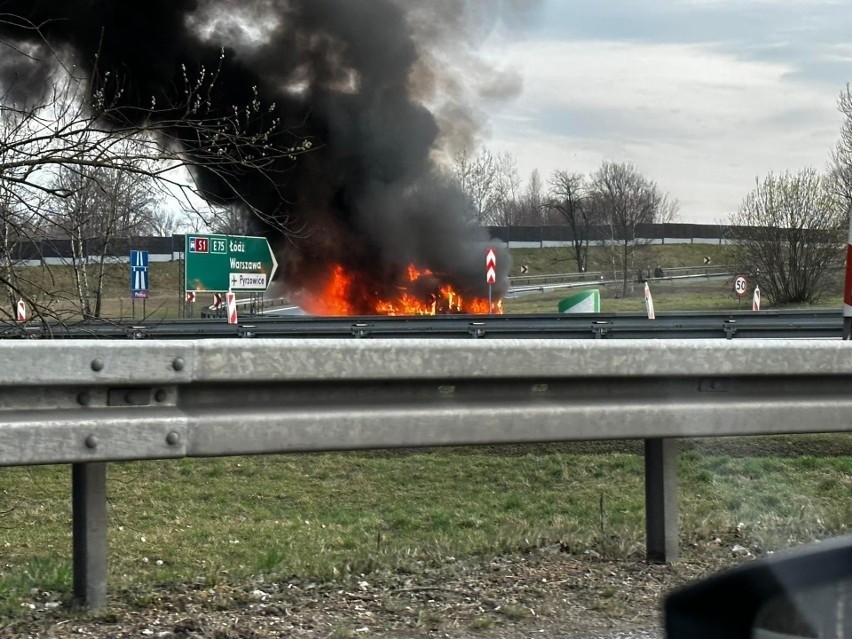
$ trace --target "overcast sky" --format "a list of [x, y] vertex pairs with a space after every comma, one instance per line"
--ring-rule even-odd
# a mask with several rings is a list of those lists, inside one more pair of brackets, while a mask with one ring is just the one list
[[489, 129], [483, 142], [489, 149], [513, 153], [524, 180], [537, 167], [546, 180], [555, 169], [591, 173], [605, 160], [632, 163], [680, 202], [680, 222], [723, 222], [752, 187], [757, 176], [812, 166], [823, 170], [839, 133], [840, 117], [836, 109], [837, 95], [852, 78], [852, 4], [847, 0], [544, 0], [542, 9], [520, 30], [494, 32], [485, 45], [485, 56], [523, 76], [523, 93], [507, 103], [481, 106], [489, 115]]

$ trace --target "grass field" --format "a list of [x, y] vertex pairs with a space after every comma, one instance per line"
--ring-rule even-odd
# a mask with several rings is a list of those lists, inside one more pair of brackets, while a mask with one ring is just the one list
[[[651, 290], [656, 311], [725, 311], [751, 308], [751, 298], [742, 299], [733, 294], [731, 281], [725, 280], [699, 280], [686, 281], [663, 281], [651, 283]], [[710, 257], [711, 264], [724, 265], [727, 258], [725, 246], [705, 245], [676, 244], [672, 245], [653, 245], [642, 248], [637, 254], [636, 264], [652, 269], [657, 265], [667, 268], [702, 265], [704, 257]], [[519, 275], [520, 264], [528, 264], [530, 274], [544, 274], [576, 271], [576, 262], [571, 256], [571, 248], [513, 249], [513, 274]], [[601, 313], [626, 312], [645, 312], [644, 285], [636, 282], [630, 282], [627, 296], [622, 295], [622, 285], [599, 286], [591, 283], [588, 288], [598, 288], [601, 296]], [[557, 311], [559, 301], [583, 289], [571, 288], [540, 293], [532, 293], [503, 301], [505, 313], [545, 313]], [[837, 308], [842, 307], [842, 273], [837, 273], [837, 293], [825, 297], [812, 307]], [[612, 270], [602, 249], [591, 246], [589, 271]], [[761, 304], [764, 309], [773, 308], [772, 301], [764, 296]]]
[[[579, 556], [590, 550], [605, 558], [624, 559], [643, 555], [643, 463], [640, 455], [624, 453], [588, 454], [562, 446], [514, 447], [507, 456], [494, 449], [478, 449], [263, 457], [112, 464], [109, 471], [110, 585], [126, 605], [143, 605], [154, 590], [185, 584], [235, 583], [260, 576], [272, 581], [296, 577], [324, 582], [381, 571], [412, 573], [462, 558], [500, 556], [560, 543]], [[680, 456], [680, 538], [688, 560], [699, 558], [709, 545], [741, 544], [755, 555], [800, 541], [840, 534], [852, 527], [852, 435], [823, 438], [840, 457], [734, 456], [710, 450], [687, 450]], [[70, 586], [69, 470], [65, 467], [5, 468], [0, 473], [0, 557], [0, 612], [11, 615], [36, 593], [49, 592], [52, 598], [67, 598]], [[786, 448], [797, 448], [795, 438], [784, 438]]]
[[[635, 259], [637, 267], [654, 268], [659, 265], [665, 268], [696, 266], [703, 265], [705, 257], [709, 257], [712, 265], [724, 265], [727, 261], [726, 247], [714, 244], [671, 244], [669, 245], [650, 245], [638, 248]], [[568, 245], [561, 247], [511, 249], [513, 265], [511, 275], [520, 275], [520, 267], [527, 264], [530, 275], [557, 273], [578, 272], [577, 264], [572, 247]], [[613, 267], [603, 247], [591, 246], [589, 250], [589, 259], [588, 271], [611, 271]]]
[[[140, 300], [132, 301], [129, 296], [129, 270], [126, 264], [107, 264], [105, 270], [102, 316], [110, 318], [144, 318], [160, 319], [177, 317], [182, 296], [179, 281], [179, 264], [175, 262], [162, 263], [151, 263], [150, 268], [151, 297], [144, 302]], [[46, 307], [55, 314], [63, 318], [72, 319], [78, 314], [80, 305], [75, 295], [76, 286], [73, 269], [68, 266], [37, 266], [21, 268], [17, 271], [20, 285], [35, 302]]]

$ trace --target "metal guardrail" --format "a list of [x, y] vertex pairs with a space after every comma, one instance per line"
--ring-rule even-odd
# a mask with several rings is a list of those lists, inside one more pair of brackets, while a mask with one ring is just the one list
[[844, 430], [850, 429], [852, 345], [841, 341], [618, 341], [584, 342], [557, 340], [298, 340], [261, 340], [14, 342], [0, 342], [0, 360], [11, 363], [0, 379], [0, 466], [347, 449], [595, 439], [699, 436]]
[[843, 322], [841, 309], [796, 311], [772, 311], [679, 312], [659, 313], [654, 321], [639, 313], [504, 315], [472, 316], [468, 315], [387, 317], [345, 317], [267, 316], [243, 318], [239, 325], [228, 325], [225, 319], [152, 321], [144, 322], [94, 321], [60, 325], [0, 323], [0, 339], [161, 339], [234, 338], [374, 338], [379, 337], [410, 338], [497, 339], [518, 338], [601, 339], [724, 338], [728, 339], [759, 338], [838, 338], [842, 336]]
[[538, 283], [547, 283], [562, 282], [580, 280], [586, 280], [590, 284], [602, 279], [606, 276], [603, 271], [595, 271], [593, 272], [559, 273], [512, 276], [508, 278], [511, 285], [525, 283], [529, 284]]
[[647, 548], [649, 560], [670, 561], [677, 557], [676, 438], [689, 437], [852, 431], [852, 345], [844, 341], [713, 341], [673, 340], [585, 341], [544, 339], [484, 341], [392, 339], [216, 340], [142, 341], [105, 340], [0, 342], [0, 361], [10, 362], [0, 377], [0, 466], [73, 463], [74, 591], [80, 600], [94, 609], [106, 605], [107, 544], [106, 461], [405, 447], [540, 442], [600, 439], [645, 439], [646, 447]]
[[[520, 294], [526, 294], [538, 292], [541, 293], [563, 289], [582, 288], [586, 288], [600, 286], [619, 286], [623, 284], [623, 281], [619, 279], [613, 279], [609, 280], [605, 280], [585, 282], [577, 282], [546, 284], [525, 286], [516, 286], [509, 289], [505, 297], [512, 298], [516, 297]], [[642, 280], [643, 284], [646, 280], [649, 284], [663, 282], [673, 283], [678, 281], [693, 280], [707, 280], [733, 277], [734, 273], [714, 273], [709, 274], [670, 276], [666, 276], [658, 278], [646, 278]]]
[[[596, 271], [592, 272], [556, 273], [547, 274], [521, 275], [509, 277], [510, 286], [529, 284], [565, 283], [581, 281], [585, 284], [592, 285], [597, 283], [613, 281], [621, 284], [620, 273], [609, 271]], [[658, 278], [654, 276], [652, 270], [646, 278], [650, 281], [657, 279], [664, 280], [690, 275], [716, 276], [721, 275], [733, 274], [733, 269], [725, 265], [682, 267], [670, 267], [663, 270], [664, 275]]]
[[[262, 296], [258, 296], [255, 298], [248, 298], [236, 300], [235, 304], [238, 309], [247, 309], [250, 314], [262, 313], [266, 309], [285, 303], [289, 303], [286, 298], [269, 298]], [[211, 318], [227, 318], [227, 307], [224, 301], [218, 307], [210, 305], [198, 304], [199, 308], [199, 315], [202, 319]]]

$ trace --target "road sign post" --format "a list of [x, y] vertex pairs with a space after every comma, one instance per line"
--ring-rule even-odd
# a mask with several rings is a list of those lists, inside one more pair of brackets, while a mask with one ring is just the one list
[[228, 235], [188, 235], [185, 240], [185, 291], [234, 292], [262, 292], [266, 291], [277, 269], [277, 261], [266, 238]]
[[185, 291], [185, 301], [184, 306], [188, 308], [188, 313], [190, 318], [194, 317], [193, 316], [193, 310], [194, 304], [196, 300], [196, 293], [192, 291]]
[[130, 250], [130, 290], [132, 299], [146, 299], [149, 295], [149, 251]]
[[489, 287], [489, 313], [492, 313], [492, 287], [496, 280], [496, 255], [493, 249], [490, 248], [486, 250], [486, 281]]
[[648, 319], [655, 320], [655, 311], [651, 292], [647, 280], [644, 286], [644, 297], [647, 315]]
[[237, 314], [235, 294], [231, 292], [229, 292], [225, 294], [226, 296], [226, 300], [227, 312], [228, 324], [234, 325], [238, 324], [238, 318]]
[[738, 303], [738, 309], [741, 308], [741, 302], [743, 297], [747, 294], [748, 290], [748, 282], [744, 275], [736, 275], [734, 279], [733, 290], [737, 297]]

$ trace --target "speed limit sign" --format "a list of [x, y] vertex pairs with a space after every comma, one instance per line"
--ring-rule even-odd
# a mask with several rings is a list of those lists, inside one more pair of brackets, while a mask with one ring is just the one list
[[737, 275], [734, 280], [734, 291], [736, 295], [741, 297], [745, 295], [748, 291], [748, 283], [745, 277], [741, 275]]

